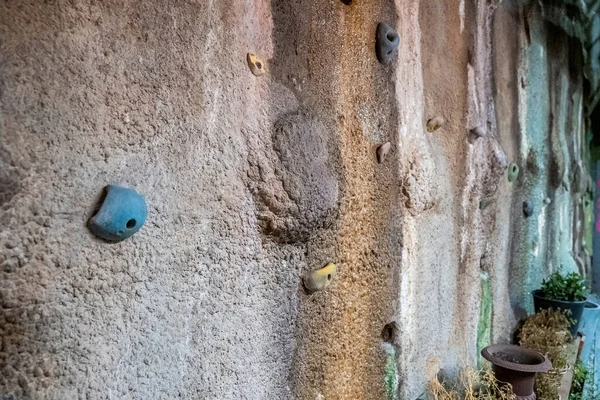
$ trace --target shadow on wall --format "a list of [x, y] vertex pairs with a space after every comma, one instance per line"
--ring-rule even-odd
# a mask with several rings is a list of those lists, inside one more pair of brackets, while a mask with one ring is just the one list
[[[307, 296], [300, 292], [301, 305], [295, 336], [299, 338], [294, 357], [292, 383], [296, 394], [312, 398], [320, 393], [325, 397], [362, 398], [386, 393], [386, 384], [397, 378], [387, 377], [386, 371], [397, 374], [395, 357], [390, 364], [383, 346], [380, 329], [392, 318], [393, 297], [398, 293], [390, 289], [397, 282], [390, 267], [398, 267], [399, 217], [390, 206], [400, 204], [397, 165], [394, 161], [394, 145], [381, 164], [377, 165], [376, 146], [387, 141], [395, 144], [398, 130], [393, 67], [380, 65], [375, 54], [375, 36], [377, 24], [382, 21], [394, 26], [395, 7], [393, 2], [362, 1], [348, 6], [341, 2], [295, 2], [272, 0], [274, 56], [269, 62], [273, 123], [271, 138], [273, 157], [271, 162], [289, 205], [276, 210], [270, 205], [261, 226], [263, 233], [274, 241], [306, 245], [308, 268], [317, 269], [324, 260], [340, 263], [338, 273], [326, 291]], [[293, 94], [291, 105], [283, 112], [273, 112], [282, 109], [280, 90]], [[258, 213], [264, 212], [265, 200], [257, 199]], [[343, 376], [357, 376], [356, 382], [344, 383]], [[392, 399], [395, 391], [387, 390]]]

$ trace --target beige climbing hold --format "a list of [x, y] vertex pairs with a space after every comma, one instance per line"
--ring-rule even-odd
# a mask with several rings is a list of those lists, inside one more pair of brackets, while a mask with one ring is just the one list
[[382, 163], [384, 161], [385, 157], [390, 150], [391, 148], [391, 143], [388, 141], [381, 145], [377, 148], [377, 159], [378, 163]]
[[444, 118], [440, 116], [436, 116], [428, 121], [427, 124], [427, 128], [428, 132], [433, 132], [437, 130], [445, 124], [445, 122], [446, 122]]
[[310, 271], [305, 274], [303, 281], [305, 288], [311, 293], [324, 290], [331, 282], [336, 272], [336, 264], [330, 263], [324, 267], [320, 269], [314, 271]]
[[265, 65], [263, 61], [255, 55], [251, 53], [247, 53], [247, 61], [250, 69], [252, 73], [256, 76], [260, 76], [264, 74], [265, 72]]

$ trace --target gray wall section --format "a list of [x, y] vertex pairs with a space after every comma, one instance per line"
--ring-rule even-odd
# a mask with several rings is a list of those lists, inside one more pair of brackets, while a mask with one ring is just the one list
[[[163, 1], [26, 0], [0, 2], [0, 396], [6, 399], [410, 399], [418, 397], [435, 373], [453, 374], [466, 363], [476, 364], [478, 346], [490, 340], [508, 343], [517, 320], [530, 309], [529, 292], [550, 272], [562, 266], [586, 271], [582, 242], [582, 195], [590, 190], [583, 137], [581, 55], [563, 33], [542, 21], [540, 10], [481, 0], [356, 1], [348, 7], [340, 1]], [[111, 183], [131, 187], [144, 195], [149, 208], [148, 223], [133, 238], [112, 245], [93, 238], [85, 226], [103, 186]], [[380, 20], [397, 27], [400, 39], [399, 53], [390, 66], [378, 64], [374, 50], [375, 28]], [[302, 288], [301, 275], [335, 261], [339, 271], [326, 291], [309, 295]], [[256, 53], [266, 62], [267, 74], [255, 78], [246, 65], [246, 52]], [[375, 148], [388, 140], [393, 145], [384, 163], [377, 164]], [[424, 128], [429, 118], [442, 115], [446, 124], [431, 134]], [[505, 167], [514, 161], [522, 168], [518, 180], [509, 184]], [[529, 198], [534, 204], [534, 216], [524, 218], [521, 203]], [[482, 279], [489, 277], [492, 290], [482, 294]], [[491, 302], [493, 313], [480, 313], [481, 305]], [[471, 131], [479, 126], [486, 135], [477, 139]], [[386, 323], [393, 333], [381, 339]]]
[[[594, 219], [593, 242], [593, 252], [596, 256], [592, 258], [593, 263], [592, 282], [593, 293], [600, 293], [600, 231], [596, 228], [600, 226], [600, 190], [596, 190], [594, 205]], [[596, 162], [596, 185], [600, 177], [600, 162]]]

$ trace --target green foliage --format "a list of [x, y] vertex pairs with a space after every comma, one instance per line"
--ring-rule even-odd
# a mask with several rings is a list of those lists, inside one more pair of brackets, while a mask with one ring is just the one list
[[583, 400], [583, 390], [584, 384], [588, 376], [589, 372], [588, 368], [579, 360], [574, 367], [574, 372], [572, 385], [568, 400]]
[[586, 299], [588, 294], [585, 282], [581, 275], [573, 272], [563, 276], [558, 271], [554, 273], [542, 283], [540, 295], [545, 298], [553, 300], [566, 301], [582, 301]]

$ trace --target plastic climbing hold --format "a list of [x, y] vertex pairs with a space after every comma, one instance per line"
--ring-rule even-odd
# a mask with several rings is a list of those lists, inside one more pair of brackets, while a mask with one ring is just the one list
[[523, 212], [525, 217], [527, 218], [533, 215], [534, 209], [534, 207], [531, 201], [528, 200], [523, 202]]
[[479, 207], [480, 210], [485, 210], [488, 206], [492, 204], [494, 200], [490, 198], [484, 198], [480, 200]]
[[511, 182], [515, 181], [517, 178], [519, 174], [519, 168], [515, 163], [511, 163], [509, 166], [508, 171], [508, 181]]
[[551, 199], [548, 197], [546, 197], [543, 202], [544, 202], [545, 205], [549, 205], [551, 203]]
[[331, 282], [336, 272], [336, 264], [330, 263], [324, 267], [318, 270], [310, 271], [304, 276], [303, 281], [305, 288], [311, 293], [324, 290]]
[[477, 126], [470, 131], [474, 138], [478, 139], [479, 138], [486, 136], [486, 129], [482, 126]]
[[103, 196], [98, 211], [88, 220], [88, 227], [94, 234], [104, 239], [111, 241], [119, 241], [128, 238], [137, 232], [145, 222], [147, 215], [147, 208], [143, 197], [133, 190], [115, 185], [109, 185], [104, 188]]
[[430, 119], [427, 123], [427, 128], [428, 132], [433, 132], [437, 130], [445, 124], [445, 120], [444, 118], [440, 116], [436, 116], [436, 117]]
[[376, 32], [376, 54], [380, 63], [387, 64], [392, 60], [397, 50], [399, 43], [399, 36], [395, 29], [384, 23], [379, 23]]
[[260, 76], [264, 75], [265, 71], [265, 65], [263, 61], [255, 55], [251, 53], [247, 53], [247, 59], [248, 65], [252, 73], [256, 76]]
[[391, 143], [389, 142], [385, 142], [384, 144], [380, 145], [377, 149], [377, 159], [378, 163], [382, 163], [384, 161], [385, 157], [390, 150], [391, 148]]

